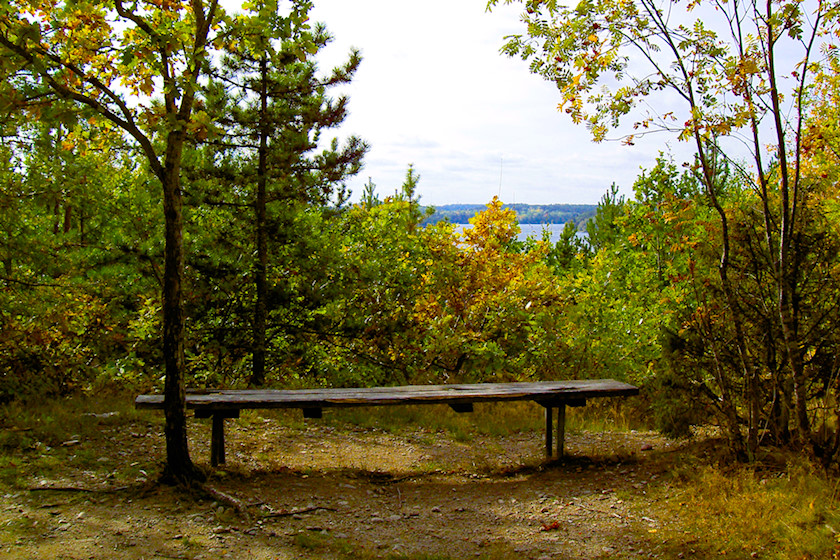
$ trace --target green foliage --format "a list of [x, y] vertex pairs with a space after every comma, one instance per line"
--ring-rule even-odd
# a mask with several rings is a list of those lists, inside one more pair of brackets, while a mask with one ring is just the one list
[[127, 159], [113, 154], [129, 153], [118, 136], [90, 128], [87, 123], [67, 120], [68, 124], [38, 122], [19, 126], [5, 181], [0, 184], [0, 253], [3, 266], [0, 282], [0, 348], [0, 400], [67, 393], [105, 382], [147, 381], [146, 362], [152, 367], [160, 363], [156, 332], [138, 330], [138, 313], [147, 302], [146, 293], [157, 286], [156, 262], [159, 258], [159, 242], [152, 234], [160, 220], [147, 179]]
[[614, 183], [606, 194], [605, 193], [597, 207], [594, 217], [586, 223], [587, 240], [590, 250], [596, 253], [603, 248], [613, 245], [618, 241], [621, 234], [618, 218], [624, 214], [625, 201], [624, 197], [618, 195], [618, 186]]
[[578, 229], [573, 221], [569, 221], [565, 225], [557, 241], [552, 244], [550, 238], [550, 232], [544, 231], [542, 237], [542, 242], [550, 247], [545, 258], [545, 262], [558, 273], [579, 268], [590, 253], [588, 242], [580, 237]]
[[451, 228], [442, 240], [435, 240], [432, 249], [434, 267], [423, 279], [425, 291], [415, 307], [419, 320], [430, 322], [424, 328], [423, 338], [435, 365], [457, 378], [483, 381], [554, 377], [565, 350], [551, 334], [562, 319], [564, 299], [556, 289], [550, 270], [543, 262], [547, 247], [540, 243], [528, 252], [520, 252], [516, 237], [519, 231], [514, 212], [494, 199], [483, 213], [477, 215], [460, 238], [453, 238]]
[[553, 333], [562, 317], [563, 299], [556, 293], [551, 271], [542, 261], [546, 251], [542, 243], [525, 252], [515, 238], [518, 230], [513, 213], [496, 201], [474, 219], [472, 227], [459, 234], [449, 222], [419, 229], [420, 214], [416, 199], [404, 190], [403, 194], [374, 206], [356, 205], [329, 224], [328, 243], [318, 255], [331, 258], [331, 267], [321, 276], [324, 298], [319, 306], [308, 311], [321, 322], [317, 333], [310, 329], [308, 351], [318, 356], [310, 371], [300, 362], [297, 375], [308, 375], [329, 385], [369, 385], [514, 379], [556, 376], [563, 350]]
[[318, 330], [317, 319], [306, 310], [320, 305], [307, 282], [316, 282], [324, 267], [318, 264], [319, 238], [310, 216], [320, 211], [326, 216], [332, 198], [340, 207], [345, 196], [343, 182], [358, 171], [367, 146], [355, 136], [340, 145], [337, 139], [325, 147], [318, 140], [327, 131], [340, 125], [347, 115], [347, 98], [332, 99], [329, 94], [333, 87], [349, 82], [362, 60], [352, 51], [347, 62], [324, 77], [319, 74], [315, 56], [331, 40], [324, 27], [308, 23], [309, 2], [293, 2], [288, 12], [281, 12], [276, 4], [269, 3], [258, 13], [237, 16], [231, 33], [239, 42], [229, 47], [222, 67], [207, 86], [208, 112], [216, 126], [208, 144], [199, 147], [190, 163], [193, 186], [189, 229], [200, 232], [190, 253], [191, 268], [196, 272], [189, 307], [194, 320], [191, 338], [195, 343], [188, 358], [195, 383], [213, 385], [238, 382], [248, 377], [250, 384], [261, 385], [267, 381], [267, 371], [278, 370], [300, 346], [301, 330]]

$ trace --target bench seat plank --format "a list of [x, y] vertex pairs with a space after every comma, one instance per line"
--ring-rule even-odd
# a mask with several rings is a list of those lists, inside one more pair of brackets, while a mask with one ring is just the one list
[[[628, 384], [608, 379], [530, 382], [435, 385], [421, 385], [390, 387], [281, 390], [225, 390], [191, 391], [186, 395], [186, 405], [188, 409], [228, 410], [283, 408], [312, 408], [403, 405], [412, 404], [465, 404], [483, 402], [530, 400], [549, 405], [571, 401], [580, 401], [588, 398], [630, 396], [638, 394], [638, 388]], [[163, 395], [139, 395], [135, 401], [136, 408], [163, 409]]]
[[[565, 435], [565, 406], [584, 406], [588, 398], [633, 396], [640, 392], [637, 387], [610, 379], [529, 382], [401, 386], [391, 387], [306, 389], [290, 390], [253, 389], [249, 390], [188, 390], [186, 397], [186, 408], [195, 410], [197, 417], [213, 419], [211, 446], [211, 466], [225, 462], [224, 439], [224, 418], [239, 418], [239, 411], [246, 409], [302, 408], [305, 418], [321, 418], [323, 408], [334, 407], [377, 406], [422, 404], [446, 404], [458, 412], [470, 412], [475, 402], [534, 401], [546, 408], [546, 454], [552, 456], [552, 425], [553, 409], [557, 408], [557, 456], [562, 458]], [[134, 401], [137, 409], [164, 409], [164, 395], [139, 395]]]

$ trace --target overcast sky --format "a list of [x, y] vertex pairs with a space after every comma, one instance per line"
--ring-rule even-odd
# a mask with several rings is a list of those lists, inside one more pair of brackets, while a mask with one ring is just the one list
[[529, 73], [526, 62], [499, 54], [505, 35], [521, 32], [521, 4], [498, 7], [492, 14], [485, 11], [485, 0], [425, 0], [421, 2], [396, 2], [392, 0], [316, 0], [311, 19], [325, 23], [336, 40], [323, 52], [321, 66], [330, 68], [345, 58], [351, 46], [361, 49], [364, 59], [354, 82], [344, 90], [350, 97], [350, 115], [342, 131], [359, 135], [372, 145], [362, 173], [349, 183], [356, 200], [370, 176], [382, 197], [392, 194], [401, 185], [407, 166], [412, 162], [420, 176], [419, 193], [423, 204], [486, 203], [496, 194], [506, 203], [596, 203], [614, 181], [628, 194], [640, 167], [650, 167], [659, 151], [668, 149], [665, 136], [641, 140], [632, 148], [616, 142], [592, 143], [587, 131], [556, 110], [560, 95], [554, 86]]

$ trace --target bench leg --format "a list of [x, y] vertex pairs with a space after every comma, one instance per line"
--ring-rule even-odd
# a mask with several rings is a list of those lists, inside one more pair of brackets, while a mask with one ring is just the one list
[[560, 403], [557, 408], [558, 412], [557, 425], [557, 457], [561, 460], [564, 456], [565, 433], [566, 407], [565, 403]]
[[212, 467], [216, 467], [220, 464], [225, 464], [225, 458], [224, 425], [225, 414], [214, 414], [212, 417], [212, 427], [210, 457], [210, 462]]
[[[558, 403], [557, 407], [556, 445], [556, 458], [564, 458], [566, 403]], [[553, 415], [554, 407], [545, 405], [546, 440], [545, 445], [547, 459], [555, 456], [553, 437], [554, 433], [553, 420]]]
[[553, 452], [553, 444], [552, 440], [553, 434], [553, 408], [550, 406], [545, 406], [545, 420], [546, 426], [545, 430], [546, 438], [545, 445], [546, 457], [551, 459]]

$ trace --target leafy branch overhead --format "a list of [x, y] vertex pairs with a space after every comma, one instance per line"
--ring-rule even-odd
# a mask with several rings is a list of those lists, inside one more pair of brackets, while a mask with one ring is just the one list
[[[806, 92], [808, 81], [815, 68], [814, 49], [819, 46], [831, 52], [836, 13], [827, 2], [802, 3], [795, 1], [762, 5], [750, 2], [586, 0], [570, 5], [554, 1], [526, 0], [522, 17], [527, 32], [509, 37], [502, 52], [528, 61], [532, 71], [557, 84], [561, 99], [558, 107], [578, 123], [585, 123], [596, 141], [601, 141], [629, 115], [633, 117], [632, 132], [624, 131], [625, 142], [632, 143], [636, 137], [658, 130], [676, 132], [683, 141], [697, 137], [707, 140], [741, 132], [751, 121], [773, 116], [783, 94], [788, 93], [787, 103], [795, 106]], [[779, 90], [782, 77], [791, 90], [785, 93]], [[495, 0], [488, 3], [490, 8], [500, 3]], [[784, 124], [795, 128], [795, 121]]]

